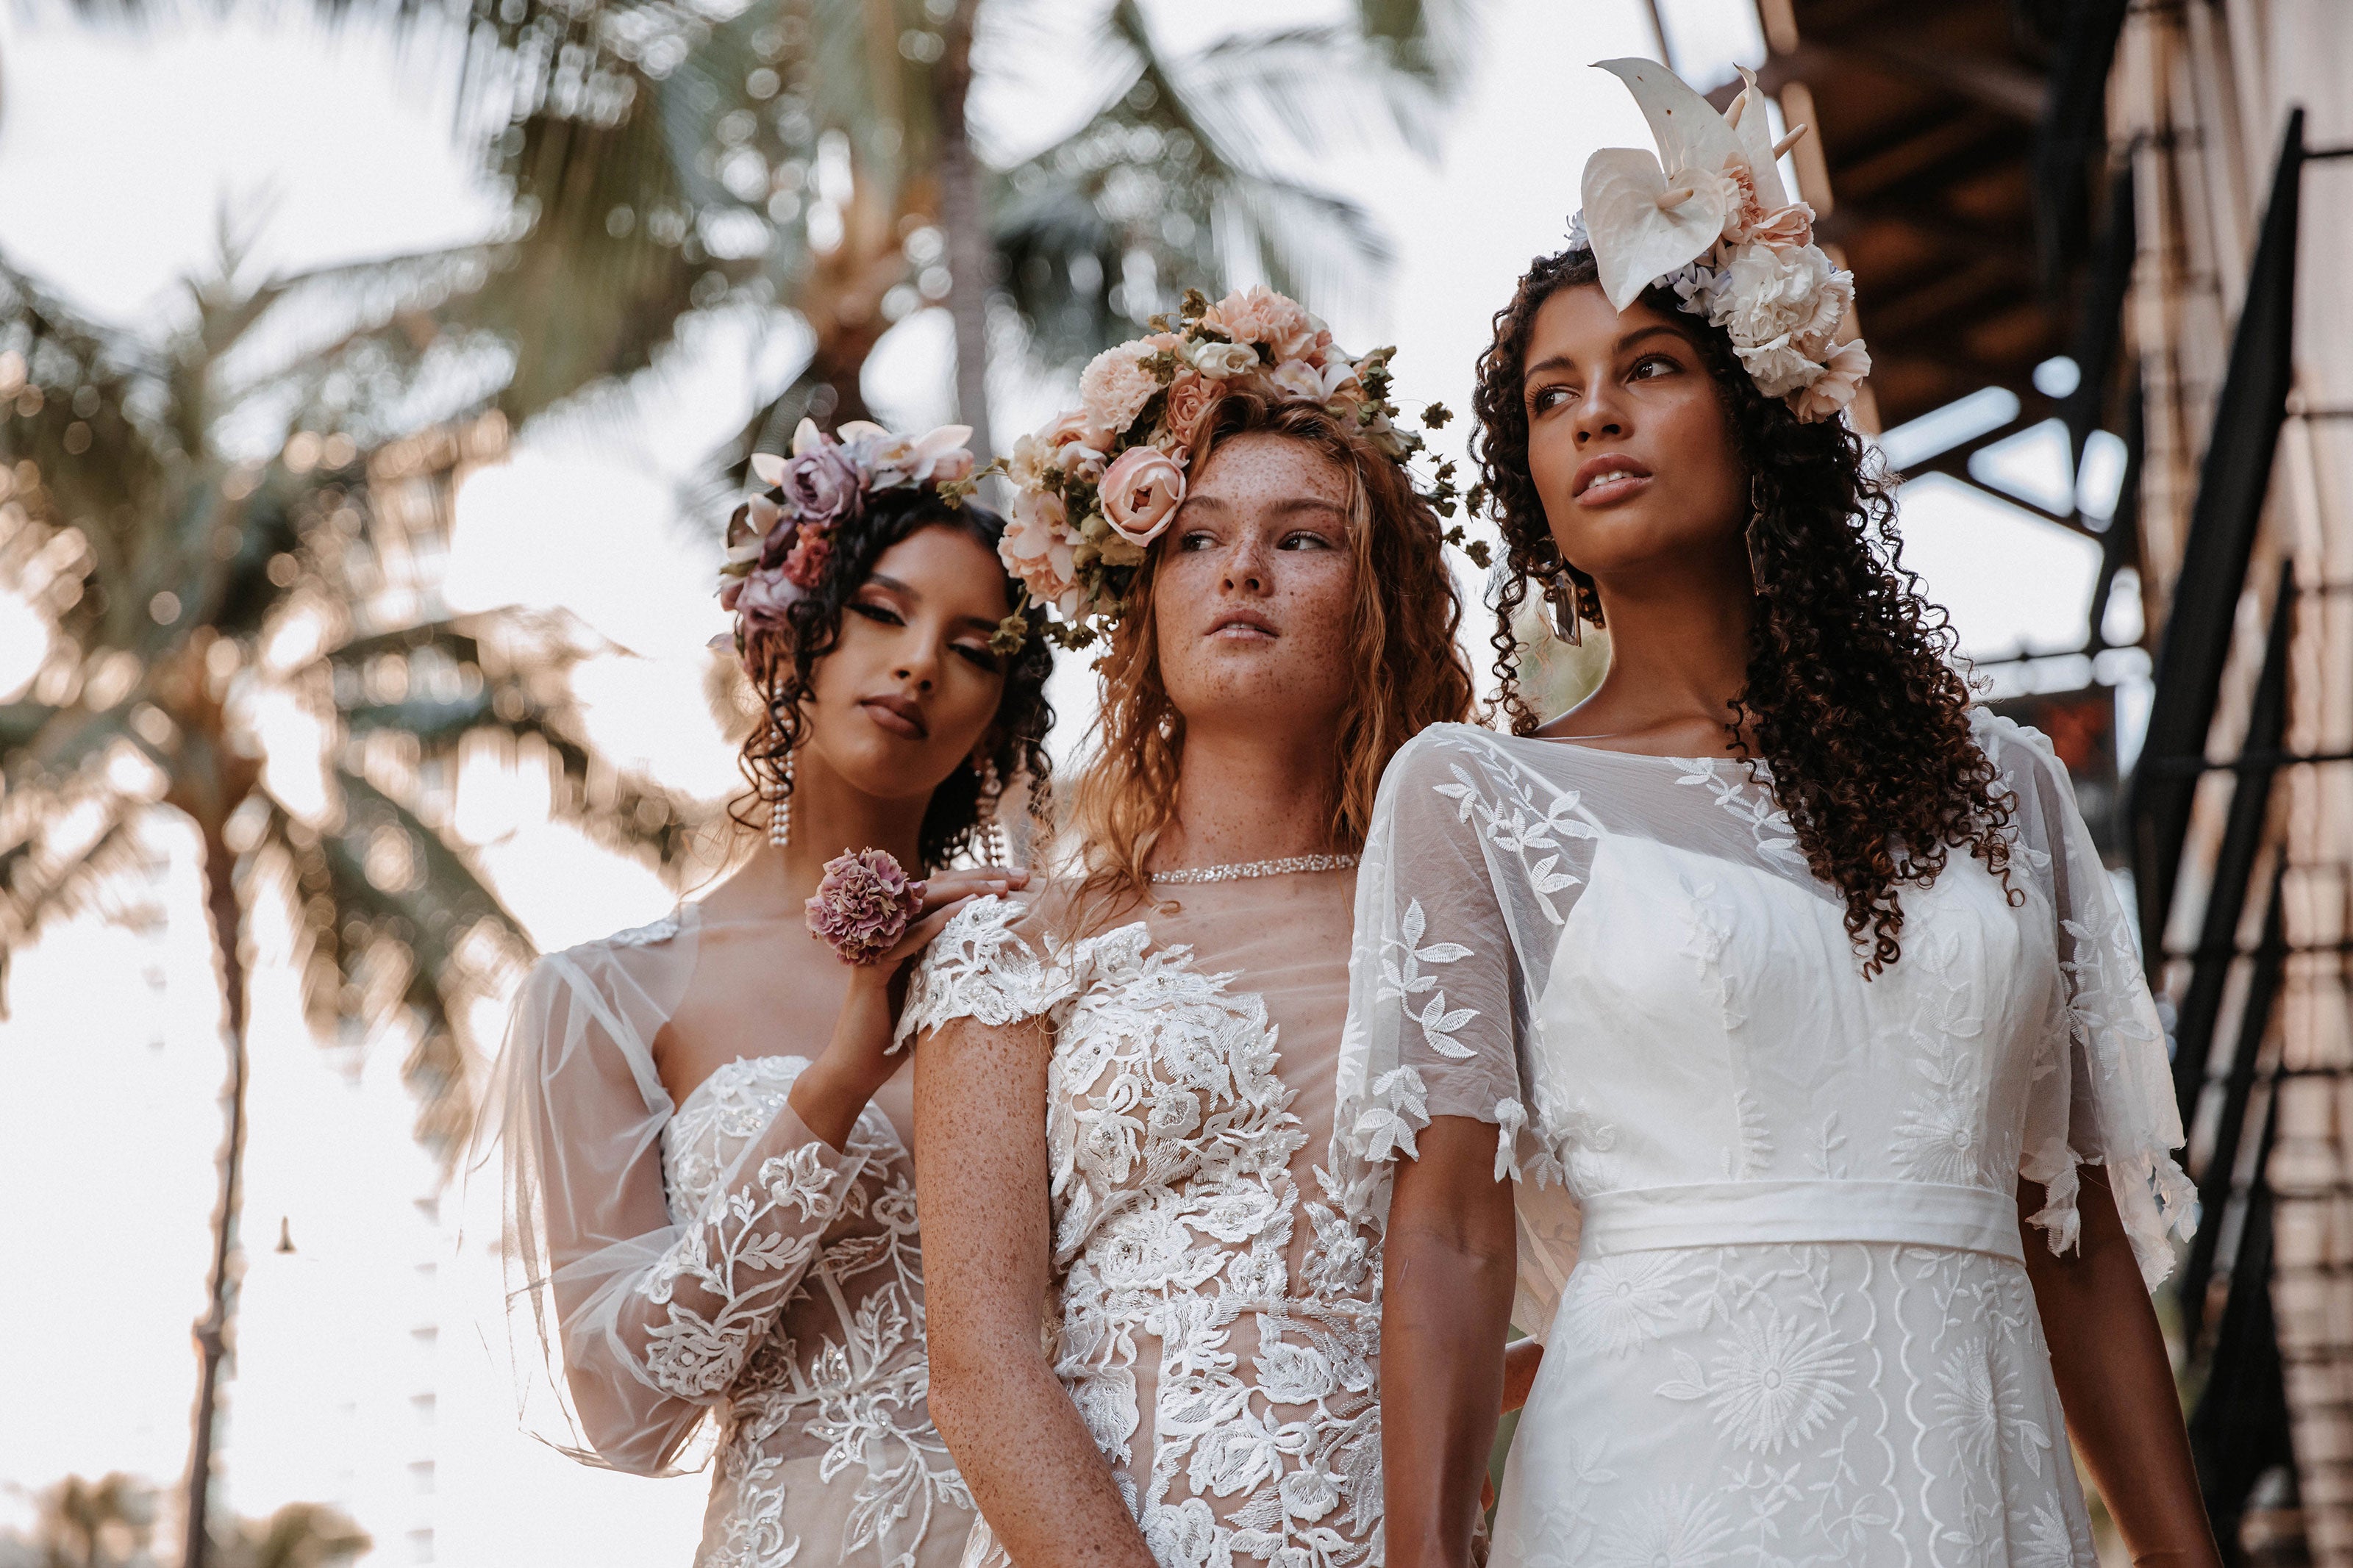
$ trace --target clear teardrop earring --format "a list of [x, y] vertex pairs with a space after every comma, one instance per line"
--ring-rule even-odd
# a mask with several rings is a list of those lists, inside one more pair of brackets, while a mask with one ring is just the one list
[[1583, 621], [1578, 608], [1575, 583], [1564, 567], [1545, 578], [1541, 589], [1554, 632], [1569, 646], [1581, 646]]
[[985, 759], [982, 773], [980, 795], [987, 813], [982, 830], [980, 850], [984, 863], [994, 866], [1008, 865], [1010, 858], [1009, 841], [1000, 817], [1003, 783], [994, 758]]
[[1751, 476], [1751, 515], [1745, 528], [1745, 542], [1752, 575], [1752, 595], [1762, 595], [1766, 587], [1767, 549], [1767, 522], [1762, 492], [1761, 475]]
[[770, 820], [767, 842], [780, 849], [787, 847], [790, 841], [791, 819], [791, 793], [794, 775], [794, 764], [792, 753], [788, 752], [786, 756], [781, 782], [770, 800]]

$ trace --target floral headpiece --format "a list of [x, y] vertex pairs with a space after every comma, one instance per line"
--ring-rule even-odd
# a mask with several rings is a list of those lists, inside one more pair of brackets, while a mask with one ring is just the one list
[[[1029, 609], [1053, 610], [1047, 632], [1065, 647], [1082, 647], [1125, 612], [1124, 595], [1151, 543], [1168, 526], [1184, 498], [1194, 444], [1209, 410], [1223, 395], [1248, 390], [1276, 402], [1313, 403], [1354, 426], [1401, 468], [1424, 447], [1423, 437], [1398, 429], [1398, 408], [1389, 400], [1389, 347], [1353, 358], [1336, 345], [1322, 322], [1293, 300], [1261, 285], [1240, 289], [1211, 305], [1198, 290], [1186, 290], [1176, 320], [1155, 316], [1152, 334], [1103, 352], [1080, 377], [1081, 405], [1017, 441], [1009, 459], [998, 467], [1015, 491], [999, 557], [1027, 588], [1029, 602], [1001, 623], [993, 646], [1016, 647], [1029, 630]], [[1453, 463], [1447, 461], [1422, 491], [1440, 515], [1453, 517], [1457, 509]], [[1466, 541], [1458, 524], [1444, 536], [1486, 565], [1484, 543]], [[1433, 404], [1420, 416], [1425, 427], [1437, 428], [1452, 416]]]
[[1652, 284], [1673, 289], [1683, 309], [1723, 329], [1762, 394], [1786, 399], [1800, 422], [1833, 418], [1851, 400], [1872, 362], [1862, 342], [1835, 342], [1834, 334], [1853, 303], [1853, 279], [1812, 242], [1812, 208], [1788, 198], [1775, 161], [1808, 127], [1797, 127], [1777, 145], [1771, 141], [1755, 75], [1743, 68], [1746, 87], [1724, 115], [1663, 67], [1646, 59], [1620, 58], [1598, 63], [1622, 79], [1641, 108], [1658, 143], [1658, 153], [1616, 147], [1593, 153], [1581, 177], [1582, 211], [1571, 220], [1570, 244], [1591, 248], [1606, 296], [1621, 311]]
[[756, 452], [750, 466], [764, 488], [737, 508], [729, 522], [720, 589], [722, 606], [736, 616], [735, 641], [739, 655], [747, 655], [753, 633], [784, 628], [786, 610], [818, 585], [840, 529], [862, 517], [871, 497], [883, 491], [933, 486], [953, 505], [970, 492], [975, 458], [965, 444], [972, 432], [965, 426], [943, 426], [920, 437], [901, 437], [868, 421], [845, 422], [835, 437], [827, 436], [806, 418], [796, 431], [790, 458]]

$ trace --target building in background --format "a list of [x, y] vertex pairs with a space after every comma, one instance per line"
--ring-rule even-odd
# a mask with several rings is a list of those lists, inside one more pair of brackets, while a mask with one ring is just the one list
[[2353, 187], [2353, 11], [2327, 0], [2196, 0], [2178, 6], [2135, 6], [2119, 23], [2106, 96], [2109, 162], [2132, 192], [2137, 242], [2124, 336], [2144, 395], [2140, 529], [2146, 599], [2164, 623], [2148, 735], [2128, 825], [2153, 971], [2177, 1008], [2175, 1072], [2205, 1216], [2183, 1274], [2181, 1309], [2190, 1376], [2202, 1387], [2191, 1425], [2211, 1507], [2247, 1561], [2353, 1563], [2353, 1215], [2346, 1184], [2353, 1111], [2346, 942], [2353, 850], [2353, 316], [2341, 295]]
[[[1933, 9], [1854, 0], [1756, 0], [1763, 80], [1788, 121], [1815, 126], [1792, 160], [1823, 238], [1856, 274], [1885, 452], [1898, 468], [1978, 485], [2100, 543], [2102, 564], [2078, 648], [1980, 665], [1999, 697], [2057, 741], [2112, 864], [2137, 899], [2151, 979], [2166, 1005], [2202, 1219], [2170, 1299], [2201, 1480], [2228, 1557], [2241, 1563], [2353, 1563], [2353, 1024], [2347, 986], [2353, 864], [2353, 316], [2340, 282], [2353, 245], [2353, 9], [2333, 0], [1960, 0]], [[1669, 45], [1702, 37], [1705, 0], [1655, 0]], [[2147, 679], [2146, 725], [2120, 726], [2116, 693]], [[1725, 103], [1737, 82], [1695, 79]]]
[[[2227, 1553], [2242, 1562], [2353, 1563], [2353, 1019], [2346, 987], [2353, 826], [2353, 315], [2337, 284], [2353, 233], [2344, 203], [2353, 193], [2353, 10], [2327, 0], [1963, 0], [1930, 10], [1848, 0], [1756, 0], [1762, 79], [1788, 122], [1815, 126], [1791, 160], [1824, 239], [1857, 275], [1885, 452], [1898, 468], [1973, 484], [2100, 542], [2102, 564], [2077, 647], [1979, 665], [2000, 699], [2058, 742], [2110, 861], [2135, 889], [2152, 980], [2167, 1005], [2202, 1221], [2172, 1300], [2200, 1476]], [[1708, 34], [1705, 0], [1656, 0], [1662, 33], [1679, 58]], [[2120, 723], [2116, 695], [2151, 679], [2145, 723]]]

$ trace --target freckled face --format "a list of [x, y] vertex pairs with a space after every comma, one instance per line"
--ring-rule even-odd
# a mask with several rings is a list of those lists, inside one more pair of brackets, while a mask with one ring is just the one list
[[1558, 289], [1539, 310], [1532, 324], [1522, 387], [1529, 425], [1529, 467], [1563, 559], [1598, 577], [1719, 549], [1746, 518], [1746, 482], [1719, 394], [1683, 324], [1639, 301], [1620, 313], [1596, 285]]
[[1162, 539], [1154, 585], [1156, 648], [1162, 678], [1172, 702], [1191, 726], [1217, 721], [1315, 731], [1334, 724], [1347, 700], [1356, 567], [1350, 532], [1348, 473], [1333, 458], [1304, 441], [1254, 432], [1221, 442], [1194, 478], [1175, 523]]
[[1005, 661], [987, 648], [989, 635], [1010, 608], [1002, 569], [988, 548], [957, 529], [930, 525], [885, 550], [844, 608], [838, 642], [814, 667], [812, 692], [803, 700], [811, 747], [852, 786], [882, 800], [926, 797], [977, 749], [997, 714], [1006, 681]]

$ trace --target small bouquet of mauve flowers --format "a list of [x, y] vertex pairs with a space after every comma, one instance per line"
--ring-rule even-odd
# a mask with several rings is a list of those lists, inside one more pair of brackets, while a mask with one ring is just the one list
[[887, 851], [871, 848], [860, 851], [846, 851], [825, 865], [818, 893], [806, 902], [806, 923], [810, 932], [828, 943], [844, 962], [862, 965], [876, 963], [897, 943], [922, 908], [922, 888]]

